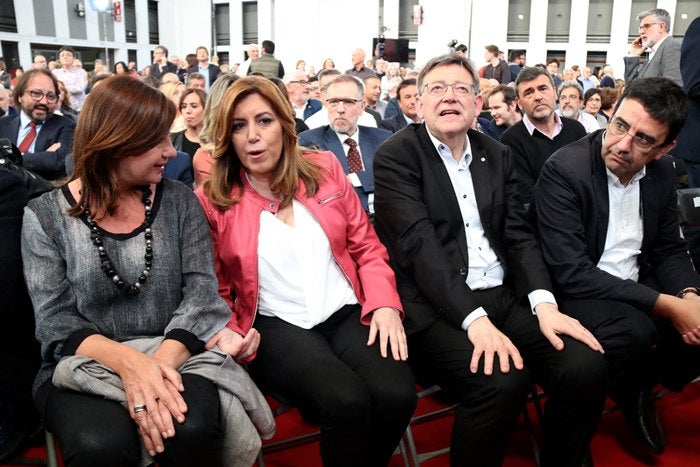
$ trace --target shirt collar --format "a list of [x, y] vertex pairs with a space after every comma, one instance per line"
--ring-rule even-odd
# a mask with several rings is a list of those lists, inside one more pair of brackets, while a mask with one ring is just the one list
[[667, 39], [670, 35], [666, 35], [657, 42], [653, 46], [648, 49], [650, 59], [656, 52], [657, 52], [659, 48], [663, 41]]
[[545, 134], [535, 127], [534, 125], [527, 115], [528, 114], [523, 113], [523, 122], [529, 134], [532, 136], [535, 130], [536, 130], [548, 138], [552, 139], [558, 135], [561, 131], [563, 127], [563, 124], [561, 119], [557, 112], [554, 112], [555, 126], [554, 131], [551, 137]]
[[426, 129], [430, 139], [438, 153], [444, 161], [452, 164], [456, 164], [460, 167], [466, 168], [470, 165], [472, 158], [470, 141], [465, 132], [465, 149], [458, 162], [455, 160], [449, 146], [443, 143], [439, 140], [430, 132], [426, 125]]
[[[619, 178], [606, 167], [607, 182], [609, 186], [618, 187], [625, 187], [619, 180]], [[642, 169], [633, 176], [627, 186], [630, 186], [640, 181], [646, 174], [646, 166], [643, 166]]]
[[[23, 110], [20, 113], [20, 129], [25, 128], [27, 127], [32, 120]], [[38, 126], [42, 125], [46, 121], [36, 122], [36, 126]], [[48, 115], [47, 118], [48, 120]]]
[[342, 144], [346, 144], [345, 141], [349, 138], [353, 140], [357, 143], [359, 149], [359, 127], [358, 127], [351, 137], [345, 134], [337, 132], [335, 132], [339, 139]]

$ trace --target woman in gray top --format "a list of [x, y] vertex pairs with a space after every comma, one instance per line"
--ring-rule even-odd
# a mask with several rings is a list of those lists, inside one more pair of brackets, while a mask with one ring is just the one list
[[[161, 178], [165, 163], [176, 154], [167, 134], [176, 109], [161, 93], [128, 77], [113, 77], [91, 92], [83, 109], [74, 139], [75, 172], [70, 182], [32, 202], [25, 212], [22, 249], [27, 283], [35, 310], [38, 341], [41, 345], [43, 364], [35, 382], [35, 400], [49, 430], [57, 435], [66, 465], [136, 465], [156, 461], [160, 465], [232, 465], [233, 459], [223, 460], [225, 422], [220, 421], [220, 411], [225, 411], [215, 383], [194, 371], [181, 371], [205, 353], [205, 343], [226, 324], [231, 311], [217, 293], [217, 281], [214, 274], [211, 243], [203, 213], [191, 191], [182, 184]], [[85, 362], [97, 362], [99, 375], [76, 376], [77, 368]], [[111, 376], [116, 382], [105, 390], [99, 384]], [[256, 389], [242, 380], [244, 396]]]

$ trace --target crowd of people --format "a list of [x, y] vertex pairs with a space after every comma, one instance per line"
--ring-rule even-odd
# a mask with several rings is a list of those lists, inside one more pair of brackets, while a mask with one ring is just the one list
[[[677, 392], [700, 374], [700, 282], [679, 227], [677, 212], [678, 161], [686, 161], [689, 186], [699, 185], [697, 138], [700, 68], [690, 57], [700, 39], [700, 17], [691, 24], [682, 44], [669, 35], [669, 13], [655, 8], [638, 14], [639, 34], [625, 58], [625, 80], [615, 79], [612, 68], [566, 67], [555, 59], [528, 67], [524, 50], [510, 51], [508, 63], [496, 45], [485, 46], [482, 68], [463, 44], [413, 70], [352, 51], [352, 68], [341, 72], [330, 57], [316, 70], [301, 59], [290, 72], [276, 57], [272, 40], [250, 45], [243, 63], [222, 64], [202, 45], [182, 63], [161, 44], [153, 50], [153, 64], [140, 71], [125, 62], [85, 72], [71, 47], [60, 48], [57, 63], [37, 54], [32, 67], [0, 90], [0, 149], [8, 148], [0, 166], [1, 234], [5, 241], [2, 301], [3, 328], [12, 330], [3, 364], [18, 380], [3, 391], [0, 459], [20, 446], [22, 431], [36, 430], [35, 418], [58, 438], [65, 465], [250, 465], [276, 427], [264, 394], [291, 403], [320, 428], [320, 456], [325, 466], [387, 466], [416, 407], [416, 384], [437, 384], [457, 403], [449, 455], [453, 466], [501, 466], [514, 425], [534, 382], [546, 392], [541, 466], [581, 466], [590, 461], [589, 446], [608, 396], [621, 408], [632, 431], [651, 452], [663, 454], [666, 442], [651, 392], [658, 383]], [[45, 179], [54, 187], [41, 196], [28, 188]]]

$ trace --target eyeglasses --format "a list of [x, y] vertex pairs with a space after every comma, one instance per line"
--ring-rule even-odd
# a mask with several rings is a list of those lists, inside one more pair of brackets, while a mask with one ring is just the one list
[[647, 23], [641, 24], [638, 28], [639, 31], [645, 31], [651, 28], [651, 26], [660, 24], [659, 22], [656, 22], [652, 23]]
[[300, 84], [306, 86], [310, 83], [309, 82], [305, 80], [293, 80], [295, 81], [290, 81], [289, 84]]
[[608, 124], [608, 129], [612, 134], [623, 138], [628, 135], [632, 137], [632, 144], [640, 153], [647, 153], [659, 147], [654, 145], [656, 141], [645, 136], [641, 135], [634, 135], [629, 132], [629, 126], [623, 121], [616, 117]]
[[438, 81], [436, 82], [425, 84], [423, 88], [430, 95], [438, 97], [445, 95], [445, 94], [450, 86], [456, 96], [462, 96], [477, 95], [477, 88], [472, 84], [457, 82], [451, 83], [449, 84], [442, 81]]
[[52, 92], [45, 93], [39, 90], [34, 89], [32, 90], [26, 90], [25, 93], [29, 94], [31, 98], [35, 101], [40, 101], [44, 97], [46, 97], [47, 102], [52, 103], [56, 103], [59, 99], [59, 95]]
[[326, 100], [326, 104], [329, 109], [334, 110], [342, 103], [345, 106], [353, 106], [358, 104], [361, 100], [346, 98], [332, 98]]

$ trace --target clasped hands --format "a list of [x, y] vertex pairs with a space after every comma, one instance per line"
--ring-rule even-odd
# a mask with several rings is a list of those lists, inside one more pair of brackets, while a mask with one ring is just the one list
[[150, 356], [134, 350], [118, 373], [125, 388], [126, 400], [130, 414], [137, 425], [139, 433], [149, 454], [153, 456], [164, 451], [164, 439], [175, 436], [174, 418], [180, 423], [184, 423], [187, 406], [180, 393], [184, 390], [181, 376], [171, 364], [155, 356]]
[[[484, 374], [489, 375], [493, 373], [494, 358], [497, 354], [501, 373], [508, 373], [510, 369], [510, 360], [516, 369], [520, 370], [524, 368], [523, 360], [518, 350], [508, 337], [492, 324], [487, 316], [482, 316], [471, 323], [467, 330], [467, 335], [474, 348], [470, 364], [470, 372], [477, 373], [480, 359], [484, 357]], [[558, 335], [563, 334], [568, 335], [586, 344], [593, 350], [603, 353], [603, 348], [595, 338], [579, 321], [560, 312], [556, 305], [545, 302], [538, 304], [535, 308], [541, 332], [549, 341], [555, 349], [560, 350], [564, 349], [564, 343]]]

